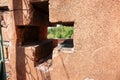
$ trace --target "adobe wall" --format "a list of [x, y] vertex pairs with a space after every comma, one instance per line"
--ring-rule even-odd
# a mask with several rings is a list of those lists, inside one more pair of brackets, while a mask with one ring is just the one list
[[[53, 56], [53, 62], [51, 67], [50, 68], [50, 72], [49, 77], [50, 75], [51, 80], [119, 80], [120, 70], [119, 72], [120, 63], [119, 65], [120, 59], [119, 50], [120, 26], [120, 21], [119, 17], [120, 9], [119, 11], [120, 4], [119, 0], [70, 0], [50, 0], [49, 3], [49, 18], [50, 22], [74, 22], [74, 49], [75, 49], [73, 53], [65, 53], [61, 51], [56, 52]], [[31, 58], [33, 58], [33, 52], [32, 48], [27, 48], [19, 47], [17, 44], [18, 36], [16, 31], [18, 30], [17, 26], [25, 25], [34, 26], [39, 26], [39, 24], [37, 23], [31, 23], [32, 17], [36, 17], [31, 13], [32, 8], [29, 1], [25, 0], [20, 0], [18, 5], [18, 0], [15, 0], [10, 2], [11, 7], [10, 10], [17, 9], [19, 10], [14, 12], [12, 11], [7, 14], [4, 14], [5, 20], [9, 19], [7, 23], [10, 23], [6, 29], [4, 27], [3, 32], [3, 39], [5, 40], [9, 40], [10, 42], [9, 51], [10, 57], [11, 55], [10, 60], [8, 64], [6, 64], [7, 70], [10, 74], [11, 80], [21, 80], [28, 79], [28, 80], [32, 79], [41, 80], [41, 75], [42, 74], [37, 71]], [[35, 18], [35, 22], [38, 20], [38, 16], [36, 20]], [[26, 61], [30, 62], [26, 64], [25, 65]], [[30, 70], [31, 71], [33, 72], [29, 74]], [[22, 65], [23, 68], [19, 67]], [[21, 10], [18, 9], [23, 9]], [[23, 70], [20, 69], [25, 69]], [[24, 71], [29, 71], [27, 72]], [[28, 77], [33, 77], [31, 78]]]
[[71, 22], [75, 20], [75, 17], [77, 13], [78, 9], [76, 8], [79, 2], [80, 1], [75, 0], [77, 1], [71, 0], [49, 0], [49, 18], [50, 16], [49, 21], [52, 22], [62, 22], [60, 21], [65, 22]]
[[[13, 11], [6, 11], [8, 12], [4, 12], [3, 15], [3, 16], [5, 23], [6, 26], [4, 27], [2, 27], [2, 33], [4, 42], [5, 41], [9, 41], [8, 51], [8, 55], [9, 55], [8, 59], [5, 63], [7, 64], [5, 64], [6, 68], [6, 71], [8, 75], [9, 73], [9, 77], [12, 79], [16, 79], [16, 64], [15, 66], [16, 62], [16, 42], [17, 38], [16, 35], [16, 31], [14, 19]], [[9, 2], [6, 2], [10, 4], [2, 5], [0, 6], [8, 6], [9, 10], [13, 10], [13, 4], [12, 6], [13, 1], [11, 0], [12, 1], [6, 0]], [[0, 0], [2, 4], [2, 1], [3, 1], [4, 3], [4, 0]]]
[[69, 21], [73, 21], [75, 22], [74, 27], [74, 41], [75, 47], [74, 53], [71, 54], [67, 53], [61, 53], [63, 52], [58, 53], [58, 56], [53, 57], [53, 71], [51, 71], [51, 79], [54, 80], [102, 80], [119, 80], [120, 78], [120, 67], [120, 63], [119, 65], [120, 59], [120, 44], [119, 46], [120, 38], [120, 14], [120, 9], [119, 11], [120, 4], [119, 0], [50, 0], [50, 21], [53, 22], [63, 21], [64, 22]]
[[[35, 62], [34, 60], [30, 60], [36, 58], [34, 55], [40, 55], [41, 53], [38, 53], [41, 51], [38, 51], [34, 52], [33, 49], [37, 49], [38, 48], [33, 46], [28, 48], [27, 47], [23, 47], [20, 42], [22, 42], [22, 39], [21, 34], [25, 31], [19, 30], [25, 28], [32, 26], [33, 28], [36, 27], [37, 27], [39, 32], [38, 31], [37, 36], [32, 34], [32, 30], [31, 29], [25, 33], [23, 33], [28, 35], [26, 36], [32, 39], [35, 37], [39, 39], [37, 40], [40, 41], [46, 40], [47, 36], [47, 31], [48, 17], [41, 14], [37, 11], [37, 12], [33, 10], [33, 7], [31, 7], [30, 1], [26, 0], [6, 0], [8, 1], [4, 3], [6, 3], [5, 6], [8, 6], [9, 10], [9, 11], [3, 13], [4, 20], [7, 26], [8, 27], [2, 28], [3, 38], [4, 41], [9, 41], [10, 45], [8, 47], [5, 52], [8, 52], [8, 60], [5, 61], [6, 65], [6, 69], [7, 77], [8, 80], [31, 80], [33, 79], [38, 80], [42, 80], [40, 71], [35, 68]], [[47, 50], [48, 52], [44, 54], [42, 52], [42, 58], [43, 57], [48, 55], [49, 50]], [[50, 48], [52, 49], [52, 44], [50, 44]], [[3, 3], [4, 1], [5, 0], [0, 1]], [[30, 34], [34, 36], [33, 37], [31, 36], [30, 35]], [[4, 6], [5, 5], [0, 5], [0, 6]], [[22, 28], [19, 27], [23, 26], [22, 27]], [[41, 47], [40, 50], [42, 50]], [[42, 33], [43, 35], [40, 34]], [[7, 4], [8, 3], [10, 4]], [[34, 12], [31, 12], [32, 11]], [[33, 42], [34, 44], [34, 41]]]
[[10, 3], [13, 1], [5, 0], [0, 0], [0, 6], [8, 6], [10, 10], [11, 8], [12, 10], [12, 7]]
[[30, 2], [42, 2], [47, 1], [49, 0], [30, 0]]

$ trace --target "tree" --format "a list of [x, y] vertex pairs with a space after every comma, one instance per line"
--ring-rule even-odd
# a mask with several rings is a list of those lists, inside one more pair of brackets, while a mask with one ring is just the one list
[[68, 38], [72, 38], [71, 37], [73, 34], [73, 26], [62, 26], [61, 24], [61, 26], [53, 28], [49, 28], [48, 31], [48, 38], [54, 39], [57, 38], [66, 38], [64, 39]]

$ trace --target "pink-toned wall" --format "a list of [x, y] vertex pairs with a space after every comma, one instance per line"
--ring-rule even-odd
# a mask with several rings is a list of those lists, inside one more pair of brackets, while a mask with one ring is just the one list
[[[5, 63], [7, 64], [5, 64], [6, 66], [6, 72], [11, 76], [8, 76], [12, 79], [16, 79], [16, 64], [15, 66], [16, 62], [16, 39], [17, 41], [16, 31], [14, 19], [14, 14], [12, 13], [15, 13], [11, 10], [13, 10], [13, 4], [12, 6], [13, 0], [9, 1], [10, 0], [5, 0], [9, 2], [6, 3], [8, 4], [3, 6], [8, 6], [8, 7], [10, 11], [5, 12], [4, 11], [3, 16], [5, 23], [6, 27], [2, 27], [2, 29], [3, 41], [9, 41], [8, 54], [9, 55], [8, 59]], [[2, 4], [2, 1], [1, 2]]]
[[[53, 63], [52, 61], [52, 65], [50, 68], [50, 72], [49, 76], [51, 77], [51, 80], [119, 80], [120, 78], [120, 46], [120, 23], [120, 11], [119, 9], [120, 5], [120, 1], [118, 0], [49, 0], [49, 20], [51, 23], [54, 22], [74, 22], [74, 52], [72, 53], [68, 53], [60, 51], [61, 52], [55, 52], [52, 57]], [[10, 2], [11, 8], [9, 9], [13, 10], [14, 9], [19, 9], [14, 12], [12, 11], [8, 13], [4, 13], [4, 17], [7, 23], [9, 23], [9, 24], [8, 28], [4, 28], [3, 31], [3, 39], [5, 40], [9, 40], [10, 42], [9, 50], [10, 58], [9, 63], [6, 63], [6, 68], [8, 73], [9, 71], [11, 79], [12, 80], [32, 80], [34, 76], [34, 80], [42, 80], [42, 77], [40, 72], [35, 68], [34, 63], [34, 62], [30, 59], [34, 57], [33, 53], [31, 48], [24, 48], [24, 50], [22, 46], [21, 49], [17, 44], [18, 37], [17, 33], [17, 29], [16, 24], [17, 26], [26, 25], [32, 25], [39, 26], [39, 23], [35, 23], [32, 21], [33, 15], [31, 11], [32, 9], [30, 2], [31, 1], [23, 0], [19, 0], [18, 4], [18, 0], [15, 0]], [[26, 62], [27, 60], [30, 64], [25, 64]], [[35, 21], [39, 20], [37, 18]]]
[[53, 71], [51, 72], [52, 76], [52, 80], [119, 80], [120, 78], [120, 52], [120, 44], [119, 46], [120, 40], [120, 14], [119, 6], [120, 8], [120, 1], [118, 0], [50, 0], [50, 6], [49, 4], [50, 14], [50, 21], [53, 22], [63, 21], [64, 22], [74, 21], [74, 49], [75, 47], [74, 53], [71, 54], [67, 53], [61, 53], [53, 59]]
[[[36, 53], [36, 49], [38, 49], [38, 47], [30, 46], [32, 47], [25, 47], [21, 46], [20, 42], [22, 41], [20, 34], [23, 32], [19, 30], [19, 26], [27, 27], [31, 26], [34, 27], [38, 27], [38, 32], [39, 30], [38, 36], [38, 40], [41, 41], [46, 40], [47, 36], [47, 25], [45, 21], [46, 20], [49, 18], [41, 20], [41, 17], [40, 19], [41, 15], [43, 17], [43, 14], [37, 14], [36, 14], [31, 6], [30, 1], [26, 0], [10, 0], [12, 1], [6, 0], [7, 1], [6, 4], [1, 4], [0, 5], [1, 6], [8, 6], [9, 10], [9, 11], [3, 13], [4, 20], [7, 27], [3, 27], [2, 29], [3, 37], [3, 41], [9, 41], [10, 45], [9, 43], [8, 49], [6, 49], [5, 53], [8, 52], [8, 58], [5, 62], [6, 67], [7, 79], [8, 80], [41, 80], [41, 75], [40, 71], [35, 68], [35, 63], [36, 55], [40, 55], [41, 53], [40, 54], [38, 50]], [[46, 56], [51, 53], [44, 53], [42, 56]], [[31, 33], [25, 33], [28, 34], [33, 34]], [[31, 37], [31, 38], [35, 38], [33, 37], [35, 36]], [[52, 47], [53, 46], [49, 47], [52, 48]], [[42, 33], [43, 35], [40, 34]], [[2, 2], [4, 3], [4, 1]], [[30, 35], [28, 36], [30, 37]], [[40, 50], [42, 50], [41, 48]]]

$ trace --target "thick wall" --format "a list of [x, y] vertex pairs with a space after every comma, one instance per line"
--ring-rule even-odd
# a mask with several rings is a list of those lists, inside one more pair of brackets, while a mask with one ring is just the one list
[[[120, 66], [120, 44], [119, 46], [120, 38], [120, 18], [119, 13], [120, 15], [120, 9], [119, 11], [120, 4], [119, 0], [74, 0], [74, 2], [71, 0], [72, 1], [66, 0], [67, 1], [50, 0], [50, 20], [51, 22], [64, 21], [70, 21], [74, 18], [74, 23], [75, 21], [74, 28], [74, 40], [75, 50], [73, 54], [66, 53], [62, 53], [62, 52], [57, 56], [53, 58], [53, 71], [51, 71], [52, 80], [100, 80], [119, 80], [120, 78], [120, 72], [119, 74]], [[72, 12], [75, 14], [68, 15]], [[66, 6], [70, 6], [67, 9]], [[74, 10], [72, 11], [70, 10], [74, 8]], [[68, 4], [65, 2], [69, 2]], [[66, 3], [67, 5], [64, 4]], [[65, 17], [60, 17], [63, 16]], [[71, 18], [72, 15], [72, 19]]]
[[40, 2], [49, 1], [47, 0], [31, 0], [29, 1], [33, 3], [34, 2]]
[[33, 6], [31, 1], [29, 0], [14, 0], [13, 4], [14, 8], [15, 21], [16, 25], [24, 25], [37, 26], [46, 25], [46, 22], [48, 22], [48, 16], [45, 15], [41, 13], [37, 10], [35, 10]]
[[[49, 3], [49, 18], [50, 22], [74, 22], [74, 53], [64, 53], [58, 50], [54, 55], [53, 53], [53, 62], [51, 67], [50, 68], [50, 72], [49, 77], [50, 75], [51, 80], [119, 80], [120, 78], [120, 47], [120, 23], [120, 11], [119, 9], [120, 5], [120, 1], [118, 0], [50, 0]], [[19, 3], [18, 4], [18, 0], [10, 1], [11, 9], [16, 11], [14, 12], [12, 11], [7, 14], [4, 14], [5, 21], [8, 23], [8, 27], [3, 29], [3, 39], [6, 40], [10, 41], [9, 52], [10, 56], [10, 60], [9, 61], [6, 65], [7, 72], [9, 72], [11, 80], [30, 80], [29, 77], [34, 76], [34, 80], [40, 80], [42, 79], [40, 74], [33, 65], [35, 65], [34, 64], [31, 58], [33, 58], [32, 52], [32, 48], [27, 50], [25, 49], [21, 50], [22, 48], [19, 50], [22, 52], [19, 52], [18, 47], [16, 44], [18, 39], [16, 27], [15, 25], [28, 25], [32, 21], [33, 15], [31, 11], [32, 9], [30, 2], [26, 0], [19, 1]], [[22, 66], [19, 64], [22, 64], [24, 68], [19, 67]], [[27, 61], [30, 63], [26, 64], [26, 62]], [[39, 18], [37, 16], [37, 18], [35, 21]], [[36, 75], [32, 74], [35, 73]], [[35, 25], [37, 24], [38, 25], [36, 22]], [[20, 70], [23, 69], [23, 71]], [[36, 78], [39, 77], [41, 78]]]
[[[6, 27], [2, 27], [2, 29], [3, 41], [9, 41], [9, 44], [7, 52], [8, 50], [8, 59], [5, 63], [7, 64], [5, 64], [6, 66], [6, 72], [9, 76], [9, 78], [14, 79], [16, 79], [16, 64], [15, 66], [16, 62], [16, 41], [17, 39], [16, 34], [16, 30], [14, 20], [14, 16], [13, 11], [6, 11], [8, 12], [4, 12], [3, 15], [3, 16], [5, 23]], [[10, 10], [14, 9], [13, 8], [12, 3], [14, 2], [11, 0], [11, 1], [7, 3], [9, 3], [8, 6]]]
[[[21, 25], [26, 27], [33, 25], [35, 26], [46, 27], [41, 29], [45, 29], [43, 30], [39, 29], [40, 33], [38, 33], [38, 40], [46, 40], [46, 32], [47, 28], [46, 25], [45, 25], [48, 20], [45, 19], [42, 21], [46, 23], [41, 24], [42, 22], [38, 19], [44, 16], [40, 14], [41, 15], [36, 17], [36, 14], [33, 14], [30, 12], [32, 9], [30, 5], [31, 5], [29, 1], [25, 0], [7, 0], [10, 1], [6, 3], [6, 7], [7, 6], [9, 7], [9, 11], [3, 13], [3, 17], [6, 25], [7, 26], [2, 28], [3, 38], [4, 41], [9, 41], [10, 45], [9, 45], [7, 50], [4, 52], [8, 52], [8, 59], [4, 62], [6, 63], [6, 67], [7, 79], [10, 80], [33, 80], [33, 79], [37, 80], [41, 80], [41, 75], [40, 71], [38, 71], [35, 67], [34, 62], [35, 61], [31, 60], [31, 56], [33, 59], [33, 55], [34, 55], [31, 48], [29, 48], [26, 50], [23, 48], [18, 48], [20, 47], [19, 42], [19, 37], [21, 37], [17, 34], [20, 34], [18, 30], [18, 25], [21, 26]], [[45, 33], [45, 34], [41, 36], [40, 32]], [[0, 3], [2, 4], [2, 1], [4, 2], [4, 0], [1, 1]], [[4, 3], [3, 5], [0, 5], [0, 6], [4, 6]], [[32, 18], [31, 18], [30, 14], [31, 15], [32, 14]], [[25, 62], [29, 61], [28, 62], [28, 63]], [[33, 18], [34, 16], [34, 20]], [[30, 59], [29, 57], [30, 55]], [[8, 3], [10, 4], [7, 4]]]
[[5, 0], [0, 0], [0, 4], [1, 8], [3, 6], [8, 6], [9, 9], [12, 9], [11, 2], [13, 1]]
[[[17, 79], [13, 79], [16, 80], [41, 80], [41, 75], [40, 71], [37, 70], [37, 68], [35, 68], [35, 57], [36, 51], [35, 51], [38, 46], [31, 46], [25, 47], [21, 46], [23, 47], [20, 46], [18, 47], [17, 48], [17, 55], [16, 53], [17, 57], [17, 59], [16, 63], [17, 61], [16, 65], [17, 75]], [[10, 80], [12, 80], [11, 78]]]
[[50, 19], [49, 17], [50, 22], [71, 22], [75, 20], [75, 17], [77, 13], [78, 9], [76, 8], [77, 6], [76, 5], [80, 2], [76, 0], [77, 1], [71, 0], [49, 0], [49, 4], [50, 2], [49, 7], [49, 15]]
[[[26, 25], [30, 24], [33, 17], [34, 10], [32, 9], [32, 5], [31, 5], [29, 0], [14, 0], [13, 5], [14, 5], [14, 9], [15, 21], [16, 25]], [[19, 2], [19, 3], [18, 4], [18, 2]]]

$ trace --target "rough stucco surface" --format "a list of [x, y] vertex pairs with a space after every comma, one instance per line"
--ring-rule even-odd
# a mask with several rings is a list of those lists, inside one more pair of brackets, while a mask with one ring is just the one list
[[[50, 75], [51, 80], [119, 80], [120, 78], [120, 47], [120, 16], [120, 1], [118, 0], [50, 0], [49, 3], [49, 8], [50, 12], [49, 13], [49, 17], [51, 22], [60, 22], [58, 21], [67, 22], [74, 22], [74, 49], [75, 47], [74, 53], [67, 53], [59, 52], [55, 54], [53, 54], [53, 62], [51, 67], [49, 77]], [[31, 49], [27, 49], [19, 50], [22, 52], [19, 52], [18, 48], [16, 44], [17, 40], [16, 30], [16, 26], [14, 25], [28, 25], [31, 20], [31, 18], [26, 14], [30, 14], [28, 10], [31, 9], [29, 1], [23, 0], [18, 3], [18, 0], [13, 0], [15, 1], [10, 3], [14, 3], [14, 9], [28, 9], [25, 11], [21, 11], [23, 10], [13, 13], [11, 10], [11, 13], [5, 14], [4, 13], [5, 22], [10, 23], [6, 29], [3, 29], [3, 39], [8, 40], [10, 40], [9, 53], [11, 58], [10, 59], [9, 64], [6, 64], [7, 70], [10, 74], [11, 80], [22, 80], [26, 79], [27, 80], [33, 79], [28, 77], [34, 76], [34, 80], [35, 79], [41, 80], [42, 79], [40, 74], [33, 65], [34, 65], [33, 61], [30, 59], [33, 58], [33, 53]], [[23, 13], [28, 16], [25, 20], [23, 17]], [[10, 22], [6, 20], [12, 19], [11, 22]], [[30, 62], [26, 64], [25, 65], [26, 61]], [[17, 23], [14, 23], [14, 17], [15, 18], [15, 22]], [[25, 2], [27, 2], [27, 5], [25, 5]], [[31, 74], [28, 73], [31, 71]], [[22, 68], [19, 66], [23, 66]], [[20, 70], [23, 69], [23, 71]], [[30, 63], [30, 68], [29, 66]], [[24, 71], [29, 71], [27, 72]], [[15, 73], [18, 72], [17, 74]]]
[[59, 22], [60, 21], [65, 22], [70, 21], [74, 21], [75, 19], [76, 14], [75, 14], [77, 10], [76, 6], [77, 7], [76, 5], [80, 2], [76, 0], [77, 1], [71, 0], [51, 0], [49, 1], [50, 5], [49, 3], [49, 7], [50, 13], [49, 11], [50, 15], [49, 13], [50, 19], [48, 19], [52, 22]]
[[9, 59], [7, 64], [6, 62], [6, 72], [11, 76], [8, 76], [12, 79], [16, 79], [16, 64], [15, 66], [16, 62], [16, 39], [17, 41], [16, 36], [15, 26], [14, 23], [15, 25], [13, 17], [13, 12], [12, 11], [10, 12], [5, 12], [3, 15], [6, 26], [7, 27], [2, 27], [2, 33], [4, 42], [5, 41], [9, 41], [10, 45], [9, 43], [8, 51]]
[[12, 3], [13, 0], [0, 0], [0, 7], [7, 6], [8, 6], [9, 10], [13, 10]]
[[9, 2], [9, 0], [0, 0], [0, 6], [8, 6]]
[[[3, 38], [4, 41], [9, 41], [10, 43], [10, 45], [8, 47], [8, 53], [9, 57], [7, 62], [6, 60], [6, 72], [8, 77], [6, 78], [9, 80], [34, 80], [32, 79], [38, 80], [42, 80], [40, 71], [37, 70], [34, 65], [34, 61], [30, 59], [30, 58], [34, 56], [33, 55], [32, 49], [26, 49], [26, 50], [18, 47], [19, 45], [18, 40], [20, 36], [17, 34], [19, 34], [18, 30], [18, 26], [15, 25], [25, 25], [29, 24], [30, 27], [30, 21], [34, 19], [30, 19], [29, 13], [30, 15], [29, 10], [30, 9], [32, 8], [29, 6], [30, 1], [29, 3], [27, 0], [18, 1], [20, 0], [13, 0], [15, 1], [9, 0], [11, 2], [7, 2], [10, 3], [5, 5], [9, 7], [10, 11], [4, 12], [3, 15], [4, 20], [6, 25], [7, 26], [2, 28]], [[43, 34], [45, 35], [40, 36], [41, 34], [39, 33], [39, 40], [47, 39], [46, 38], [46, 36], [43, 36], [46, 35], [46, 32], [43, 32], [45, 30], [46, 31], [47, 29], [46, 30], [46, 25], [43, 26], [45, 26], [44, 30], [42, 30], [39, 31], [45, 33]], [[34, 17], [35, 22], [37, 22], [31, 25], [37, 25], [38, 27], [37, 20], [40, 17], [37, 17], [37, 19], [35, 18]], [[23, 13], [25, 13], [26, 17], [23, 17]], [[1, 3], [5, 1], [3, 0], [1, 0]], [[0, 5], [0, 6], [4, 6], [4, 4]], [[41, 25], [38, 26], [44, 25], [42, 23]], [[23, 9], [24, 7], [25, 11]], [[29, 56], [31, 57], [29, 58], [28, 58]]]
[[38, 26], [42, 26], [48, 24], [46, 21], [48, 21], [48, 16], [43, 14], [44, 13], [41, 13], [37, 10], [34, 9], [32, 5], [30, 0], [14, 0], [13, 3], [14, 9], [15, 21], [16, 25], [25, 25]]
[[[34, 12], [32, 8], [32, 5], [30, 4], [30, 0], [14, 0], [13, 4], [14, 6], [14, 10], [15, 14], [14, 12], [15, 16], [15, 21], [16, 25], [26, 25], [30, 24], [33, 17], [33, 12]], [[19, 2], [19, 3], [18, 4], [18, 2]]]
[[[71, 17], [67, 17], [69, 16], [70, 9], [74, 8], [77, 11], [71, 11], [74, 13], [70, 15], [74, 17], [75, 21], [74, 28], [74, 39], [75, 49], [75, 53], [71, 54], [65, 54], [61, 53], [62, 57], [64, 59], [60, 59], [61, 56], [59, 54], [57, 57], [53, 58], [53, 71], [51, 72], [52, 76], [52, 80], [60, 80], [59, 76], [61, 76], [63, 80], [83, 80], [89, 79], [96, 80], [119, 80], [120, 78], [120, 63], [119, 65], [120, 59], [120, 44], [119, 46], [120, 38], [120, 14], [120, 1], [118, 0], [77, 0], [72, 3], [72, 0], [70, 1], [66, 0], [66, 1], [60, 3], [60, 1], [56, 0], [50, 0], [50, 4], [55, 4], [51, 6], [50, 7], [50, 20], [51, 22], [62, 21], [67, 21], [71, 20]], [[68, 8], [69, 9], [63, 7], [64, 2], [68, 2], [67, 1], [71, 3], [73, 5]], [[58, 8], [57, 4], [61, 5], [58, 7], [62, 9], [60, 9], [56, 9]], [[64, 19], [62, 16], [61, 18], [61, 14], [63, 16], [64, 14]], [[73, 4], [77, 2], [77, 4], [75, 5]], [[61, 10], [64, 9], [66, 9], [63, 11]], [[65, 57], [63, 56], [68, 55]], [[69, 4], [66, 5], [69, 6]], [[68, 14], [68, 15], [65, 14], [69, 13]], [[58, 13], [61, 12], [63, 13]], [[63, 64], [64, 61], [64, 66]], [[67, 70], [63, 70], [64, 69], [65, 69]]]
[[[34, 60], [35, 56], [34, 58], [36, 46], [30, 46], [28, 47], [17, 47], [17, 61], [16, 65], [17, 75], [17, 79], [15, 80], [41, 80], [42, 79], [41, 74], [39, 70], [38, 71], [36, 67], [35, 69], [35, 64]], [[24, 54], [21, 54], [22, 53]]]
[[34, 2], [40, 2], [49, 1], [47, 0], [29, 0], [33, 3]]

